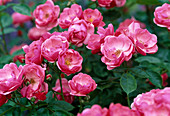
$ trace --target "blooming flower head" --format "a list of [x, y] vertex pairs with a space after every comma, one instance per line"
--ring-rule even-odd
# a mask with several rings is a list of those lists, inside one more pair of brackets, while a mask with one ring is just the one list
[[34, 27], [30, 29], [28, 33], [29, 40], [30, 39], [34, 41], [39, 40], [42, 35], [47, 32], [45, 29], [41, 29]]

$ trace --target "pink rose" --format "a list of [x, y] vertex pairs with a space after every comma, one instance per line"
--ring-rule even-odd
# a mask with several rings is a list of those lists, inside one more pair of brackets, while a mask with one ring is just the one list
[[154, 23], [161, 27], [167, 27], [169, 31], [170, 29], [170, 14], [169, 16], [170, 12], [170, 4], [164, 3], [163, 5], [156, 8], [154, 14], [155, 18], [154, 19]]
[[134, 43], [136, 47], [136, 49], [140, 54], [145, 55], [147, 54], [145, 53], [153, 54], [157, 52], [158, 48], [157, 44], [156, 46], [157, 40], [157, 36], [153, 34], [152, 34], [146, 29], [137, 29], [135, 30]]
[[170, 99], [169, 101], [170, 93], [170, 88], [168, 87], [164, 88], [166, 89], [160, 90], [161, 89], [152, 90], [149, 92], [143, 93], [138, 95], [134, 100], [134, 101], [131, 106], [132, 108], [132, 109], [136, 110], [143, 116], [169, 116], [170, 114]]
[[120, 104], [119, 103], [115, 104], [111, 103], [109, 107], [108, 116], [140, 116], [137, 111], [129, 109], [128, 107], [124, 106], [123, 106]]
[[90, 108], [86, 108], [85, 111], [84, 109], [82, 113], [78, 113], [77, 116], [108, 116], [108, 109], [107, 108], [103, 108], [102, 110], [101, 106], [97, 105], [94, 105]]
[[[62, 87], [65, 101], [69, 103], [72, 103], [74, 100], [74, 96], [70, 94], [71, 91], [69, 87], [67, 79], [63, 78], [62, 79]], [[53, 90], [57, 92], [61, 93], [61, 89], [59, 79], [57, 79], [55, 86], [54, 88], [53, 86]], [[56, 94], [57, 99], [59, 100], [63, 100], [61, 96], [62, 95]]]
[[71, 88], [71, 93], [69, 94], [76, 96], [85, 96], [92, 91], [94, 91], [96, 89], [97, 85], [93, 79], [91, 78], [92, 77], [86, 74], [80, 73], [76, 75], [72, 78], [73, 79], [68, 82], [69, 84], [70, 90]]
[[73, 74], [80, 71], [82, 69], [82, 65], [83, 59], [81, 55], [79, 54], [80, 53], [72, 49], [68, 49], [67, 51], [60, 53], [58, 59], [57, 64], [58, 68], [68, 76], [68, 75]]
[[[22, 44], [18, 46], [14, 46], [10, 51], [10, 55], [11, 55], [15, 52], [21, 49], [22, 49], [23, 46], [25, 46], [25, 44]], [[14, 57], [13, 58], [13, 62], [16, 62], [18, 59], [22, 64], [24, 59], [25, 59], [24, 54], [20, 54], [22, 55], [18, 55]]]
[[103, 7], [110, 8], [116, 7], [120, 7], [124, 6], [124, 5], [126, 2], [126, 0], [98, 0], [98, 4]]
[[24, 46], [23, 49], [26, 54], [25, 55], [25, 62], [26, 64], [30, 63], [41, 64], [43, 60], [43, 58], [41, 54], [41, 48], [42, 40], [36, 40], [38, 41], [33, 41], [29, 46], [27, 45]]
[[93, 10], [89, 8], [85, 10], [84, 10], [83, 14], [84, 16], [84, 20], [88, 22], [89, 23], [91, 23], [95, 26], [93, 27], [103, 26], [101, 27], [105, 26], [105, 23], [101, 20], [103, 20], [103, 16], [102, 15], [98, 9]]
[[87, 24], [84, 20], [81, 20], [74, 22], [74, 24], [70, 26], [68, 30], [69, 34], [69, 41], [73, 44], [79, 47], [83, 45], [83, 43], [87, 36]]
[[169, 78], [168, 77], [167, 73], [164, 73], [161, 75], [162, 79], [162, 84], [164, 87], [168, 85], [168, 82], [165, 81]]
[[0, 0], [0, 5], [4, 5], [8, 2], [11, 2], [13, 0]]
[[8, 99], [11, 99], [11, 94], [5, 95], [0, 94], [0, 108], [3, 104], [7, 103]]
[[13, 23], [15, 26], [19, 26], [19, 25], [24, 23], [33, 19], [32, 16], [29, 16], [25, 15], [15, 12], [12, 14]]
[[68, 28], [73, 22], [79, 20], [80, 18], [81, 20], [83, 16], [82, 13], [83, 15], [82, 7], [80, 5], [74, 4], [70, 7], [72, 8], [64, 8], [63, 12], [60, 14], [59, 22], [59, 26], [64, 29]]
[[33, 13], [33, 14], [35, 18], [36, 27], [39, 28], [43, 29], [50, 30], [54, 27], [56, 27], [58, 24], [58, 18], [60, 11], [60, 9], [58, 5], [55, 6], [52, 0], [47, 0], [45, 4], [40, 4], [42, 5], [37, 6]]
[[121, 64], [124, 60], [128, 61], [132, 56], [132, 55], [134, 52], [134, 48], [133, 44], [129, 38], [122, 34], [117, 37], [115, 36], [108, 36], [105, 38], [105, 42], [101, 45], [101, 52], [102, 52], [104, 56], [101, 58], [102, 62], [106, 64], [107, 65], [107, 69], [110, 70], [111, 70], [116, 67], [120, 66]]
[[22, 77], [22, 66], [17, 67], [17, 65], [13, 63], [9, 63], [11, 64], [7, 64], [2, 68], [4, 69], [0, 69], [0, 94], [5, 95], [9, 94], [14, 91], [18, 89], [21, 85], [23, 80]]
[[45, 29], [41, 29], [34, 27], [30, 29], [28, 33], [29, 40], [30, 39], [33, 41], [39, 40], [42, 35], [47, 32]]
[[41, 52], [42, 56], [50, 62], [55, 62], [58, 58], [59, 53], [68, 49], [69, 47], [69, 43], [65, 37], [59, 35], [57, 36], [53, 35], [48, 39], [46, 39], [43, 43], [41, 47]]

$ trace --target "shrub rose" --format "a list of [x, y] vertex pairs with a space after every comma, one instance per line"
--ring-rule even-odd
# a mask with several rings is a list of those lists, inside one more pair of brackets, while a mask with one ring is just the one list
[[30, 39], [33, 41], [39, 40], [42, 35], [47, 32], [45, 29], [41, 29], [34, 27], [30, 29], [28, 33], [29, 40]]
[[170, 29], [170, 14], [169, 16], [170, 12], [170, 4], [165, 3], [164, 5], [163, 3], [163, 5], [156, 8], [154, 14], [155, 18], [154, 19], [154, 23], [161, 27], [167, 27], [169, 31]]
[[[66, 102], [71, 103], [74, 101], [74, 96], [70, 94], [71, 91], [69, 87], [67, 79], [63, 78], [62, 79], [62, 86], [64, 98]], [[57, 92], [61, 93], [61, 89], [59, 79], [56, 81], [55, 87], [53, 87], [53, 90]], [[61, 95], [57, 94], [56, 95], [57, 99], [59, 100], [63, 100]]]
[[122, 106], [122, 105], [118, 103], [119, 104], [115, 104], [111, 103], [109, 107], [108, 116], [140, 116], [137, 111], [129, 109], [130, 108], [126, 106]]
[[70, 7], [72, 8], [64, 8], [63, 12], [60, 14], [59, 22], [59, 26], [64, 29], [68, 28], [73, 22], [79, 20], [80, 18], [81, 20], [83, 16], [82, 13], [83, 15], [82, 7], [80, 5], [74, 4]]
[[0, 69], [0, 93], [1, 95], [5, 95], [9, 94], [14, 91], [18, 89], [21, 85], [23, 80], [22, 77], [22, 71], [23, 67], [21, 66], [17, 67], [17, 65], [13, 63], [9, 63], [11, 64], [7, 64], [2, 68], [4, 69]]
[[98, 9], [93, 10], [89, 8], [85, 10], [84, 10], [83, 14], [84, 16], [84, 20], [88, 22], [88, 23], [92, 23], [94, 26], [95, 27], [102, 26], [102, 27], [106, 24], [101, 20], [103, 20], [103, 16], [102, 15]]
[[83, 59], [81, 55], [79, 54], [80, 53], [72, 49], [68, 49], [67, 51], [60, 53], [58, 59], [57, 64], [58, 68], [68, 76], [68, 75], [78, 72], [82, 69], [82, 65]]
[[136, 110], [143, 116], [169, 116], [170, 114], [170, 99], [169, 101], [170, 93], [170, 88], [168, 87], [164, 88], [166, 89], [160, 90], [161, 89], [152, 90], [149, 92], [143, 93], [138, 95], [134, 100], [134, 101], [131, 106], [132, 108], [132, 109]]
[[107, 65], [107, 69], [110, 70], [111, 70], [116, 67], [120, 66], [121, 64], [124, 60], [128, 61], [132, 56], [132, 55], [134, 52], [134, 48], [133, 44], [129, 38], [122, 34], [117, 37], [115, 36], [108, 36], [105, 38], [105, 42], [101, 45], [101, 51], [104, 56], [101, 58], [102, 62], [106, 64]]
[[32, 16], [29, 16], [21, 14], [17, 12], [14, 12], [12, 15], [13, 23], [15, 26], [19, 26], [19, 25], [24, 23], [33, 19]]
[[42, 43], [41, 48], [41, 52], [42, 56], [50, 62], [55, 62], [58, 58], [59, 53], [68, 49], [69, 45], [69, 43], [65, 37], [59, 35], [57, 36], [53, 35], [48, 39], [47, 39]]
[[39, 28], [49, 30], [58, 25], [58, 18], [60, 11], [60, 9], [58, 5], [55, 6], [52, 0], [47, 0], [45, 4], [40, 4], [42, 5], [37, 6], [33, 13], [33, 14], [35, 18], [36, 27]]
[[94, 91], [96, 89], [97, 85], [93, 79], [91, 78], [92, 77], [86, 74], [80, 73], [76, 75], [72, 78], [73, 79], [68, 82], [69, 84], [70, 90], [71, 88], [71, 93], [69, 94], [76, 96], [85, 96], [92, 91]]
[[25, 55], [25, 62], [26, 64], [30, 63], [41, 64], [43, 60], [43, 58], [41, 54], [41, 45], [43, 41], [41, 40], [36, 40], [38, 41], [33, 41], [29, 46], [27, 45], [24, 46], [23, 49], [26, 54]]
[[135, 40], [133, 40], [136, 47], [136, 49], [140, 54], [145, 55], [147, 54], [145, 53], [153, 54], [157, 52], [158, 48], [156, 44], [157, 42], [157, 36], [153, 34], [152, 34], [146, 29], [137, 29], [136, 28], [134, 37], [133, 39]]
[[109, 116], [107, 115], [108, 113], [108, 109], [107, 108], [103, 108], [102, 110], [101, 106], [97, 105], [94, 105], [90, 108], [86, 108], [85, 111], [84, 109], [82, 113], [78, 113], [77, 116]]

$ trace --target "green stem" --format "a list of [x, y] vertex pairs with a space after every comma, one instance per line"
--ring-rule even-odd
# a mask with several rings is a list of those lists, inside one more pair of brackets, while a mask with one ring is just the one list
[[129, 95], [127, 93], [127, 102], [130, 109], [131, 109], [130, 104]]
[[63, 93], [62, 82], [62, 80], [60, 74], [61, 74], [59, 70], [59, 74], [58, 72], [59, 76], [59, 78], [61, 91], [61, 95], [63, 100], [65, 101]]
[[80, 95], [79, 100], [80, 105], [79, 112], [80, 113], [81, 113], [83, 109], [82, 99]]
[[26, 107], [26, 106], [19, 103], [20, 102], [15, 102], [14, 100], [10, 99], [9, 100], [13, 102], [17, 105], [21, 105], [19, 106], [24, 107], [30, 110], [30, 107]]

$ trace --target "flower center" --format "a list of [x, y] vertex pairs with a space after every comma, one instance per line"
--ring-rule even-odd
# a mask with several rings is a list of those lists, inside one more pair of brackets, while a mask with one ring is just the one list
[[31, 85], [32, 84], [36, 83], [34, 79], [31, 78], [30, 81]]
[[65, 64], [68, 66], [71, 65], [70, 61], [69, 60], [65, 60]]
[[117, 57], [119, 57], [119, 56], [121, 52], [122, 51], [118, 49], [119, 50], [115, 50], [117, 51], [113, 54]]
[[46, 20], [49, 16], [49, 14], [45, 14], [44, 18], [45, 16]]
[[88, 21], [92, 23], [93, 22], [93, 18], [89, 18]]

